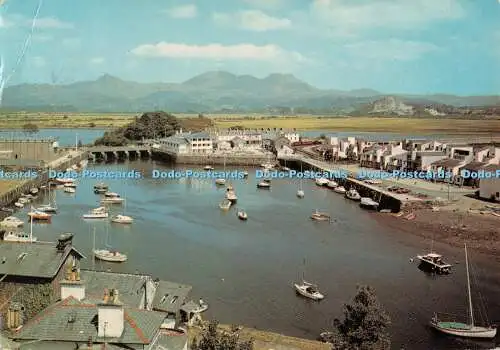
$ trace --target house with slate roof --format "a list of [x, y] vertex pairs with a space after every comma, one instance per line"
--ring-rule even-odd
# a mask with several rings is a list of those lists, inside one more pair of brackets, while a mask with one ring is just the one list
[[[24, 325], [19, 327], [11, 332], [10, 338], [21, 344], [20, 349], [73, 349], [77, 348], [86, 349], [102, 348], [105, 343], [107, 349], [137, 349], [160, 350], [168, 349], [177, 350], [187, 350], [187, 336], [184, 331], [170, 329], [168, 322], [168, 312], [149, 310], [127, 305], [124, 301], [133, 302], [141, 300], [142, 296], [134, 301], [132, 295], [137, 291], [139, 295], [142, 288], [129, 290], [123, 293], [114, 288], [103, 290], [101, 298], [95, 298], [93, 294], [87, 294], [87, 283], [82, 276], [93, 278], [93, 288], [98, 287], [100, 281], [96, 281], [96, 276], [85, 272], [76, 274], [76, 278], [67, 279], [60, 281], [61, 291], [61, 300], [51, 305], [39, 313]], [[136, 287], [140, 285], [140, 278], [136, 278], [131, 284]], [[124, 283], [116, 279], [109, 284]]]
[[[0, 310], [3, 326], [7, 326], [12, 322], [21, 324], [24, 320], [28, 319], [58, 299], [60, 291], [59, 282], [65, 278], [65, 274], [74, 272], [79, 268], [80, 260], [85, 257], [72, 246], [72, 237], [65, 236], [59, 239], [57, 243], [46, 242], [22, 243], [0, 242]], [[15, 311], [18, 319], [9, 318]], [[38, 296], [33, 299], [33, 295]]]

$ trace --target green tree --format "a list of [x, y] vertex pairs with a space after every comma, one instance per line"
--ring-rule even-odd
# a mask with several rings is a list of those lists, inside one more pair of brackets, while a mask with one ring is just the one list
[[390, 325], [390, 318], [378, 301], [374, 290], [368, 286], [359, 286], [356, 295], [350, 304], [346, 304], [344, 308], [344, 320], [335, 319], [334, 323], [336, 330], [337, 337], [334, 337], [333, 345], [333, 349], [340, 350], [389, 350], [391, 345], [388, 329]]
[[201, 333], [201, 338], [198, 342], [195, 337], [191, 346], [192, 350], [253, 350], [253, 340], [247, 341], [240, 341], [239, 336], [235, 327], [232, 327], [230, 332], [218, 330], [218, 322], [213, 319]]
[[23, 131], [30, 134], [34, 134], [39, 132], [39, 129], [37, 125], [32, 123], [27, 123], [23, 125]]

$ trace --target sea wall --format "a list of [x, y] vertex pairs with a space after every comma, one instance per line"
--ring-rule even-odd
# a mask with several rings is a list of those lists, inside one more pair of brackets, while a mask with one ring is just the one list
[[268, 157], [261, 155], [229, 155], [199, 154], [190, 154], [174, 155], [160, 151], [153, 151], [152, 155], [153, 159], [163, 161], [170, 164], [203, 165], [209, 165], [213, 166], [216, 165], [221, 166], [225, 164], [229, 166], [235, 165], [244, 166], [258, 166], [263, 163], [269, 161]]

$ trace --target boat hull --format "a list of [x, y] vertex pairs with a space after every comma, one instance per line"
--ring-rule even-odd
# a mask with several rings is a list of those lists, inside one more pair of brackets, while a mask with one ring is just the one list
[[296, 291], [296, 293], [302, 296], [312, 300], [319, 301], [323, 299], [324, 297], [323, 295], [319, 293], [317, 294], [312, 294], [307, 292], [303, 287], [303, 286], [296, 284], [294, 284], [294, 288]]
[[113, 255], [108, 251], [101, 251], [95, 250], [94, 253], [95, 258], [103, 261], [112, 262], [125, 262], [127, 259], [127, 257], [123, 255]]
[[419, 266], [418, 266], [421, 270], [434, 273], [441, 274], [446, 275], [444, 274], [449, 274], [451, 271], [451, 266], [447, 265], [443, 266], [439, 266], [428, 261], [421, 256], [417, 256], [417, 257], [420, 261]]
[[368, 204], [360, 203], [360, 207], [365, 209], [372, 210], [377, 210], [378, 206], [377, 204]]
[[492, 339], [496, 337], [497, 329], [492, 327], [483, 327], [475, 326], [471, 327], [467, 325], [461, 323], [451, 322], [436, 322], [432, 321], [430, 324], [434, 329], [438, 331], [446, 334], [464, 338]]

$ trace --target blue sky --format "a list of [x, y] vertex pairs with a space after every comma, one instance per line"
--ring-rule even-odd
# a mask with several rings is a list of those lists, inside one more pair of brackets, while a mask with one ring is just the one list
[[[92, 80], [105, 73], [127, 80], [146, 82], [181, 82], [206, 71], [220, 70], [263, 77], [271, 73], [291, 73], [317, 87], [341, 89], [371, 88], [384, 92], [478, 94], [500, 94], [500, 0], [245, 0], [188, 1], [174, 0], [42, 0], [42, 4], [31, 41], [24, 59], [8, 84], [35, 82], [67, 83], [84, 80]], [[29, 35], [33, 16], [40, 0], [0, 0], [2, 15], [0, 22], [0, 53], [4, 56], [5, 76], [12, 72], [24, 42]]]

